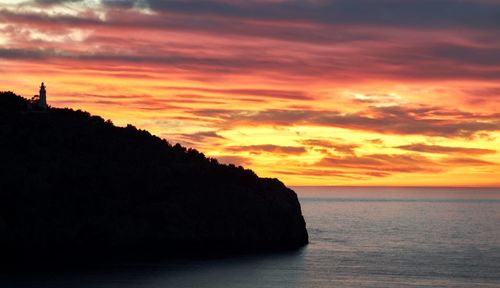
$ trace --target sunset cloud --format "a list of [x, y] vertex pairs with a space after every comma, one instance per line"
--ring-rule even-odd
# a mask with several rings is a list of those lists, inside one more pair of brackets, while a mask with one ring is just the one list
[[165, 138], [170, 142], [194, 147], [224, 163], [248, 166], [264, 177], [279, 177], [294, 185], [500, 185], [500, 153], [496, 153], [500, 143], [500, 2], [492, 0], [412, 0], [402, 1], [340, 0], [324, 1], [264, 0], [260, 1], [190, 0], [24, 0], [0, 1], [0, 90], [12, 90], [30, 98], [37, 93], [39, 82], [46, 81], [49, 103], [56, 107], [71, 107], [102, 115], [119, 125], [131, 124]]
[[[37, 37], [37, 41], [68, 38], [85, 39], [88, 48], [77, 53], [69, 41], [53, 50], [38, 51], [29, 33], [13, 33], [3, 37], [16, 37], [15, 44], [0, 55], [5, 58], [35, 55], [49, 59], [77, 59], [91, 61], [142, 63], [150, 65], [178, 65], [191, 71], [246, 73], [272, 72], [304, 76], [313, 75], [329, 79], [363, 76], [421, 79], [472, 79], [498, 79], [500, 75], [497, 58], [499, 34], [496, 29], [499, 4], [482, 2], [428, 1], [382, 2], [364, 1], [339, 1], [315, 3], [308, 1], [303, 3], [283, 1], [234, 2], [200, 1], [47, 1], [39, 4], [44, 8], [35, 9], [35, 4], [25, 4], [15, 9], [10, 6], [0, 9], [0, 15], [14, 30], [35, 31], [48, 37]], [[201, 44], [191, 45], [185, 43], [194, 35], [205, 38], [206, 49], [195, 49]], [[450, 36], [446, 29], [451, 27], [464, 29], [464, 34]], [[129, 30], [127, 42], [117, 35], [124, 29]], [[448, 12], [445, 18], [434, 10], [437, 5]], [[158, 13], [142, 13], [138, 7], [147, 8]], [[492, 43], [488, 46], [476, 44], [479, 37], [482, 43]], [[106, 15], [105, 19], [95, 13], [96, 9]], [[152, 43], [166, 43], [170, 45], [143, 45]], [[372, 10], [358, 9], [360, 4]], [[165, 36], [152, 38], [152, 33]], [[68, 15], [65, 10], [78, 11]], [[191, 21], [192, 17], [197, 17], [198, 21]], [[405, 34], [399, 30], [409, 30]], [[225, 35], [230, 39], [219, 37]]]
[[236, 146], [233, 146], [225, 148], [226, 151], [235, 152], [248, 152], [252, 154], [259, 154], [265, 152], [265, 153], [286, 154], [302, 154], [306, 152], [306, 150], [304, 147], [288, 146], [283, 146], [268, 144], [264, 144], [262, 145]]
[[251, 165], [252, 162], [250, 158], [239, 156], [230, 155], [228, 156], [224, 155], [220, 155], [215, 158], [221, 163], [226, 164], [232, 164], [238, 166], [242, 166]]
[[416, 134], [434, 136], [463, 137], [469, 137], [480, 131], [500, 131], [500, 118], [498, 114], [483, 115], [451, 110], [435, 107], [426, 107], [412, 108], [396, 106], [389, 107], [374, 107], [355, 113], [342, 113], [338, 111], [314, 110], [307, 111], [301, 110], [267, 110], [254, 112], [241, 110], [204, 110], [194, 111], [196, 115], [217, 117], [228, 123], [232, 123], [254, 125], [258, 124], [277, 125], [314, 125], [327, 126], [394, 134]]
[[398, 146], [395, 148], [412, 151], [421, 152], [431, 153], [450, 154], [455, 154], [476, 155], [493, 154], [498, 151], [490, 149], [473, 148], [459, 147], [455, 147], [435, 145], [428, 145], [420, 143], [418, 144], [414, 144]]
[[372, 171], [376, 171], [388, 173], [399, 172], [409, 173], [416, 172], [424, 172], [426, 173], [439, 172], [442, 168], [437, 167], [437, 163], [425, 157], [415, 154], [372, 154], [372, 155], [340, 157], [330, 157], [322, 159], [318, 164], [322, 166], [341, 167], [352, 169], [363, 169]]
[[341, 143], [333, 141], [321, 139], [309, 139], [301, 141], [302, 144], [311, 146], [316, 147], [330, 148], [339, 153], [345, 154], [349, 154], [354, 155], [355, 153], [355, 148], [359, 147], [359, 145], [355, 144], [349, 144]]

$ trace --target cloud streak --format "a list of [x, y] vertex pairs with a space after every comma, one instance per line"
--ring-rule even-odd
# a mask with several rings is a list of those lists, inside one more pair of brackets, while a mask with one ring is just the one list
[[253, 112], [249, 111], [221, 110], [202, 110], [194, 111], [196, 115], [216, 117], [224, 120], [228, 125], [239, 124], [253, 125], [257, 124], [278, 125], [316, 125], [377, 132], [403, 135], [416, 134], [434, 136], [459, 137], [470, 137], [481, 131], [500, 131], [500, 119], [497, 114], [486, 115], [465, 113], [434, 107], [410, 108], [395, 106], [390, 107], [373, 107], [357, 113], [342, 113], [338, 111], [314, 110], [309, 111], [295, 110], [269, 110]]
[[490, 149], [473, 148], [459, 147], [444, 146], [436, 145], [428, 145], [421, 143], [417, 143], [419, 144], [414, 144], [397, 146], [396, 148], [412, 151], [419, 152], [433, 153], [444, 154], [455, 154], [476, 155], [494, 154], [498, 151]]
[[306, 153], [306, 149], [304, 147], [288, 146], [283, 146], [268, 144], [264, 144], [260, 145], [236, 146], [225, 147], [225, 150], [232, 152], [248, 152], [251, 154], [269, 153], [278, 154], [302, 154]]

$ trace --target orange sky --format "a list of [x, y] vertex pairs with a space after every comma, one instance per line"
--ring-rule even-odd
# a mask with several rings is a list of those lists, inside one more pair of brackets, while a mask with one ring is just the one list
[[409, 0], [405, 1], [331, 0], [188, 1], [128, 0], [119, 1], [103, 0], [70, 1], [60, 0], [0, 0], [0, 90], [10, 90], [29, 98], [35, 94], [41, 81], [46, 81], [49, 105], [85, 110], [112, 120], [117, 125], [133, 124], [175, 143], [193, 147], [225, 163], [232, 163], [254, 169], [261, 176], [281, 178], [288, 185], [500, 186], [500, 21], [500, 1]]

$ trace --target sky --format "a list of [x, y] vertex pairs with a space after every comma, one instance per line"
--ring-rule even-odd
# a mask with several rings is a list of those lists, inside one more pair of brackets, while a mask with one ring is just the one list
[[40, 82], [44, 81], [47, 87], [47, 99], [51, 106], [86, 110], [122, 126], [130, 124], [175, 143], [195, 148], [223, 163], [231, 163], [253, 169], [259, 176], [279, 178], [288, 185], [423, 186], [500, 186], [500, 1], [492, 0], [208, 0], [0, 0], [0, 91], [12, 91], [29, 98], [38, 93]]

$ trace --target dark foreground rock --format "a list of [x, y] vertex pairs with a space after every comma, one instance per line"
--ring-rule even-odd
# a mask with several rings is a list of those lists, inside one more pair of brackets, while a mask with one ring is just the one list
[[11, 93], [0, 93], [0, 246], [1, 264], [21, 265], [37, 262], [60, 262], [119, 258], [166, 257], [185, 253], [250, 252], [297, 248], [309, 242], [297, 195], [276, 179], [260, 179], [250, 170], [230, 165], [223, 165], [195, 150], [174, 145], [130, 125], [124, 128], [116, 127], [110, 122], [84, 112], [67, 109], [50, 109], [46, 111], [28, 110], [28, 101]]

